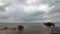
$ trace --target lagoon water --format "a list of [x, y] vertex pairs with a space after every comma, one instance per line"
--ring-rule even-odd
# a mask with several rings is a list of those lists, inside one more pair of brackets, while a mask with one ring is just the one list
[[[0, 28], [7, 27], [7, 26], [11, 28], [16, 27], [18, 25], [23, 25], [24, 26], [24, 30], [23, 31], [15, 30], [7, 30], [9, 29], [1, 31], [0, 29], [0, 34], [51, 34], [51, 29], [47, 27], [41, 23], [1, 23], [0, 26]], [[56, 26], [58, 26], [57, 24]]]

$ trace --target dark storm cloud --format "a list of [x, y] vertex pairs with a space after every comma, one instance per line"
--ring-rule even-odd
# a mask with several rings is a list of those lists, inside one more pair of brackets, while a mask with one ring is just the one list
[[11, 5], [9, 4], [11, 3], [6, 3], [8, 4], [0, 5], [0, 12], [5, 12], [6, 11], [5, 8]]
[[40, 16], [44, 13], [37, 12], [35, 13], [33, 13], [33, 14], [23, 18], [24, 22], [36, 21], [37, 20], [42, 20], [42, 16]]
[[5, 11], [4, 7], [0, 6], [0, 12], [4, 12]]
[[16, 0], [20, 3], [22, 3], [26, 0]]

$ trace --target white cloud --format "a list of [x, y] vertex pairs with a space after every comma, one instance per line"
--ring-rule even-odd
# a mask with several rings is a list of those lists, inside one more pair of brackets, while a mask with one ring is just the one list
[[26, 3], [29, 4], [34, 4], [39, 0], [27, 0]]
[[[4, 22], [42, 22], [43, 21], [43, 22], [47, 22], [47, 21], [54, 21], [52, 20], [53, 17], [56, 17], [55, 15], [57, 14], [55, 14], [53, 15], [53, 14], [50, 14], [51, 12], [54, 12], [53, 9], [55, 9], [56, 8], [56, 5], [53, 4], [53, 2], [56, 2], [56, 1], [52, 1], [52, 0], [0, 0], [0, 5], [5, 9], [5, 12], [0, 12], [1, 14], [0, 14], [1, 17], [0, 17], [0, 22], [3, 22], [4, 21]], [[5, 5], [7, 5], [6, 7], [4, 7]], [[18, 1], [20, 1], [20, 3]], [[52, 1], [52, 2], [49, 1]], [[49, 3], [51, 3], [49, 4]], [[8, 5], [7, 4], [8, 4]], [[3, 6], [2, 5], [3, 5]], [[58, 19], [57, 20], [58, 20]]]

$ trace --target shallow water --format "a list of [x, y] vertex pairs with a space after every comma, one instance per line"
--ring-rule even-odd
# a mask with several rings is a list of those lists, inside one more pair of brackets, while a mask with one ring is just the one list
[[[24, 30], [23, 31], [15, 30], [11, 29], [13, 30], [10, 29], [9, 31], [9, 29], [1, 31], [0, 29], [0, 34], [50, 34], [51, 33], [49, 29], [48, 31], [48, 28], [42, 24], [20, 24], [23, 25], [24, 26]], [[18, 24], [5, 24], [5, 26], [8, 25], [10, 27], [14, 27], [12, 26], [20, 25]], [[3, 27], [3, 26], [2, 25], [2, 27]]]

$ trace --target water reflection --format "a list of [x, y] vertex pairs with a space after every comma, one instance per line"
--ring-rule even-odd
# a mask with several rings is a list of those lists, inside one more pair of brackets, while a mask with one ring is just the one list
[[[1, 31], [1, 30], [0, 29], [1, 33], [0, 31], [0, 34], [44, 34], [47, 33], [45, 34], [49, 33], [48, 28], [46, 28], [46, 27], [41, 25], [41, 24], [37, 25], [24, 25], [24, 29], [20, 30], [16, 28], [15, 30], [15, 28], [11, 29], [6, 29]], [[45, 33], [43, 33], [43, 32], [44, 32]]]

